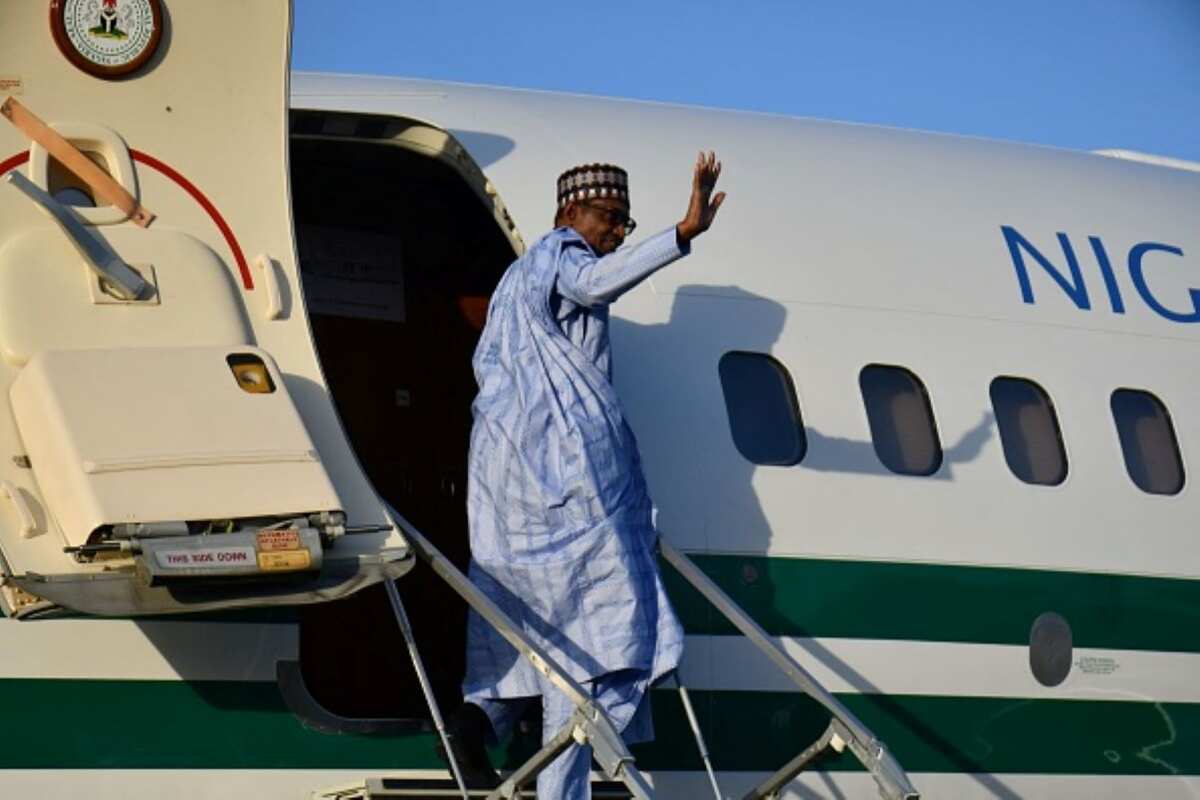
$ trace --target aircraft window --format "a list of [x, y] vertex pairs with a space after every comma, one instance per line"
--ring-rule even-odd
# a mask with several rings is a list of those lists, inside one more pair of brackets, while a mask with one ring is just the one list
[[1059, 485], [1067, 476], [1067, 461], [1061, 433], [1053, 404], [1045, 391], [1035, 383], [1026, 379], [1011, 377], [998, 377], [991, 382], [990, 395], [1006, 461], [1013, 474], [1026, 483], [1045, 485]]
[[727, 352], [719, 360], [719, 372], [733, 441], [739, 452], [750, 461], [757, 464], [783, 466], [794, 465], [804, 457], [807, 446], [802, 419], [793, 383], [785, 367], [769, 355], [747, 352]]
[[[49, 193], [62, 204], [71, 206], [91, 208], [109, 204], [106, 200], [97, 200], [86, 181], [85, 181], [52, 156], [49, 160], [47, 177]], [[107, 161], [102, 154], [84, 149], [84, 154], [105, 172], [111, 173]]]
[[909, 475], [931, 475], [940, 467], [943, 455], [926, 389], [920, 380], [911, 372], [901, 367], [874, 364], [863, 367], [859, 380], [869, 422], [874, 448], [881, 462], [892, 472]]
[[54, 199], [63, 205], [92, 208], [96, 205], [92, 196], [83, 190], [75, 187], [67, 187], [57, 191], [54, 195]]
[[1111, 406], [1121, 445], [1127, 470], [1131, 478], [1138, 487], [1148, 493], [1172, 495], [1179, 492], [1184, 484], [1184, 472], [1178, 445], [1168, 411], [1159, 399], [1146, 391], [1130, 389], [1118, 389], [1111, 395]]

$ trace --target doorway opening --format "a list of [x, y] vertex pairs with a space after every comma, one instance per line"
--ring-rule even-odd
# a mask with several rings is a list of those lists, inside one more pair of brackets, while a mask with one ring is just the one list
[[[400, 118], [295, 111], [291, 121], [292, 202], [305, 301], [325, 378], [351, 445], [376, 490], [465, 572], [469, 551], [466, 512], [466, 461], [475, 386], [470, 360], [486, 315], [487, 301], [505, 269], [524, 248], [513, 224], [479, 167], [451, 136], [431, 126]], [[428, 719], [428, 713], [383, 586], [376, 585], [343, 600], [303, 607], [300, 620], [300, 668], [308, 693], [323, 709], [341, 718]], [[439, 703], [447, 709], [458, 704], [464, 668], [466, 604], [424, 565], [420, 564], [398, 584]]]

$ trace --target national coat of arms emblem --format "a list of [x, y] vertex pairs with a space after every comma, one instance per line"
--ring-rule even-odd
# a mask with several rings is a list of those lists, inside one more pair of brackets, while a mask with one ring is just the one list
[[52, 0], [50, 7], [50, 22], [55, 41], [62, 52], [75, 66], [97, 77], [116, 78], [128, 75], [143, 67], [155, 53], [162, 36], [163, 16], [160, 0]]

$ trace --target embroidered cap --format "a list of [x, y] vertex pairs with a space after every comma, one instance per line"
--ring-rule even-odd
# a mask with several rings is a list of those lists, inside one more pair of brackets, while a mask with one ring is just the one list
[[571, 168], [560, 175], [557, 181], [558, 208], [563, 208], [570, 202], [598, 198], [613, 198], [629, 203], [628, 177], [625, 170], [612, 164], [594, 163]]

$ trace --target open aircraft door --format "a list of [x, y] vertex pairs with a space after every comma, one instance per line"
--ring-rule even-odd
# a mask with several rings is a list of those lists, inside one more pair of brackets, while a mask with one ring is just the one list
[[0, 98], [7, 121], [0, 121], [0, 437], [0, 547], [5, 611], [18, 616], [52, 605], [108, 616], [329, 600], [409, 568], [409, 550], [354, 458], [326, 389], [304, 310], [292, 232], [287, 163], [290, 8], [286, 0], [27, 0], [0, 8]]

